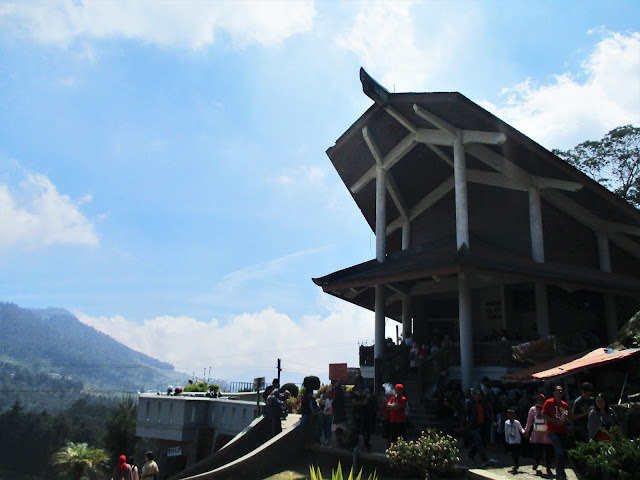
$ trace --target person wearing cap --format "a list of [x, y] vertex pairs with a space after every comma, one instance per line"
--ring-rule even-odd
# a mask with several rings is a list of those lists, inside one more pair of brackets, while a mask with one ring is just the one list
[[387, 408], [389, 411], [389, 417], [390, 423], [389, 427], [390, 431], [390, 443], [394, 443], [400, 438], [406, 439], [406, 420], [407, 400], [403, 394], [404, 388], [402, 384], [396, 384], [394, 389], [395, 395], [388, 400], [387, 404]]
[[547, 428], [546, 421], [542, 415], [542, 409], [545, 402], [546, 398], [542, 393], [538, 393], [535, 404], [530, 408], [527, 419], [524, 435], [530, 437], [530, 442], [533, 446], [533, 452], [534, 462], [532, 467], [535, 472], [541, 463], [544, 452], [544, 465], [546, 468], [546, 475], [551, 476], [551, 468], [552, 446], [547, 433]]

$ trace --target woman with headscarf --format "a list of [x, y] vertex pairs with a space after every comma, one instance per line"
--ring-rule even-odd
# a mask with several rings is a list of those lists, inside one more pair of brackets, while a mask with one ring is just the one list
[[132, 475], [132, 471], [131, 466], [127, 464], [127, 458], [125, 455], [121, 455], [118, 460], [118, 464], [115, 469], [112, 475], [112, 480], [133, 480]]

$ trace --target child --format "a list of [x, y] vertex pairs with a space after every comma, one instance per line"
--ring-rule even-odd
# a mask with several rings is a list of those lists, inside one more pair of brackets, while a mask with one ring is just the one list
[[505, 439], [507, 448], [511, 453], [513, 461], [513, 468], [510, 472], [514, 474], [518, 473], [519, 460], [521, 443], [521, 438], [524, 432], [524, 430], [520, 422], [516, 418], [516, 410], [510, 407], [507, 411], [508, 418], [505, 422]]

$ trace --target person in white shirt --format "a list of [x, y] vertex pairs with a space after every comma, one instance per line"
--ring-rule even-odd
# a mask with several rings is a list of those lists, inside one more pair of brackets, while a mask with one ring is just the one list
[[516, 418], [516, 410], [511, 408], [507, 410], [508, 419], [505, 422], [505, 437], [506, 445], [512, 456], [513, 462], [513, 467], [511, 471], [514, 474], [518, 473], [520, 451], [522, 434], [524, 434], [524, 430], [520, 422]]

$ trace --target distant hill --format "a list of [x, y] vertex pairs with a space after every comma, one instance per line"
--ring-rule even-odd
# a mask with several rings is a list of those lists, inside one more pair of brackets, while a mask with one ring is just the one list
[[65, 402], [86, 394], [108, 396], [151, 390], [164, 391], [169, 384], [186, 384], [186, 374], [175, 371], [173, 365], [163, 362], [131, 349], [92, 327], [82, 323], [72, 314], [66, 310], [58, 308], [38, 309], [26, 309], [12, 303], [0, 303], [0, 410], [6, 410], [18, 399], [26, 409], [53, 408], [52, 398], [58, 399], [54, 403]]

